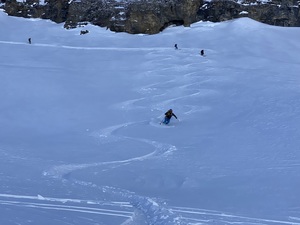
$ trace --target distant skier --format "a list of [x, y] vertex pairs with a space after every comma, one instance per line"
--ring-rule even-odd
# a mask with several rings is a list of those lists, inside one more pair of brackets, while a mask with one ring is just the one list
[[176, 43], [174, 46], [177, 51], [178, 47]]
[[200, 54], [202, 55], [200, 56], [204, 56], [204, 50], [201, 50]]
[[177, 119], [178, 119], [176, 115], [173, 113], [172, 109], [170, 109], [165, 113], [165, 117], [163, 122], [161, 123], [168, 124], [169, 123], [172, 116], [173, 116]]
[[28, 43], [31, 44], [31, 38], [28, 38]]

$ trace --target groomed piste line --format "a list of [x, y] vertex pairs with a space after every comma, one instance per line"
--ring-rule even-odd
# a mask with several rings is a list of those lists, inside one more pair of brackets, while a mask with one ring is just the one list
[[[129, 219], [133, 217], [134, 212], [133, 206], [128, 202], [117, 202], [99, 201], [79, 199], [56, 198], [52, 197], [20, 195], [6, 194], [0, 194], [0, 205], [7, 205], [19, 207], [36, 208], [52, 210], [76, 212], [87, 214], [95, 214], [107, 216], [120, 217], [128, 218]], [[271, 220], [260, 218], [245, 217], [217, 211], [197, 208], [181, 207], [174, 206], [169, 209], [175, 213], [177, 212], [182, 215], [181, 220], [186, 221], [186, 224], [200, 223], [205, 225], [205, 222], [210, 222], [215, 221], [216, 223], [221, 222], [225, 224], [239, 223], [244, 224], [273, 224], [300, 225], [299, 218], [289, 218], [294, 221]], [[120, 209], [108, 209], [108, 207], [116, 207]], [[90, 205], [88, 206], [80, 206], [80, 204]], [[183, 224], [182, 222], [177, 224]]]

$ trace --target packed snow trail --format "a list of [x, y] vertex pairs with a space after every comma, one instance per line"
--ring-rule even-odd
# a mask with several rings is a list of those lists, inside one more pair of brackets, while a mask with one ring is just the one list
[[[206, 224], [212, 224], [216, 225], [221, 224], [231, 224], [235, 223], [246, 224], [275, 225], [299, 225], [300, 218], [295, 217], [291, 217], [289, 221], [274, 220], [241, 216], [223, 212], [198, 208], [178, 207], [169, 206], [169, 209], [163, 209], [162, 207], [158, 207], [157, 204], [150, 199], [141, 199], [135, 196], [136, 201], [128, 202], [120, 202], [100, 201], [80, 199], [62, 198], [56, 198], [43, 196], [39, 195], [35, 196], [5, 194], [0, 194], [0, 205], [7, 205], [19, 207], [41, 209], [54, 211], [71, 212], [77, 212], [85, 215], [93, 214], [111, 217], [122, 217], [127, 221], [121, 224], [126, 225], [131, 225], [129, 224], [140, 225], [142, 223], [141, 218], [145, 219], [148, 224], [160, 224], [164, 225], [165, 220], [160, 220], [159, 216], [163, 214], [170, 219], [175, 220], [173, 224], [187, 224], [191, 225]], [[151, 210], [154, 214], [148, 217], [141, 216], [137, 210], [148, 212], [147, 207], [152, 208]], [[114, 192], [118, 195], [125, 192], [109, 187], [103, 187], [104, 191]], [[177, 218], [171, 217], [178, 212], [183, 217]], [[126, 198], [133, 197], [134, 194], [127, 192]], [[176, 221], [178, 220], [185, 221], [186, 223]], [[135, 223], [135, 219], [141, 223]], [[139, 204], [143, 203], [142, 208]]]
[[[102, 162], [86, 164], [71, 164], [56, 166], [47, 171], [43, 172], [45, 176], [49, 176], [60, 179], [68, 179], [71, 173], [77, 170], [82, 170], [90, 167], [94, 167], [107, 169], [111, 169], [122, 166], [125, 166], [136, 161], [150, 160], [156, 157], [163, 157], [173, 153], [173, 151], [176, 151], [176, 147], [168, 144], [159, 143], [155, 141], [122, 136], [117, 136], [113, 134], [118, 131], [118, 130], [136, 123], [127, 123], [106, 128], [92, 134], [93, 137], [98, 138], [100, 142], [113, 142], [125, 139], [130, 139], [135, 141], [144, 143], [152, 146], [154, 150], [148, 154], [124, 160], [116, 161]], [[89, 182], [69, 179], [69, 181], [84, 186], [90, 186], [94, 188], [99, 188], [103, 192], [118, 197], [123, 201], [129, 202], [136, 209], [143, 213], [144, 215], [145, 222], [150, 225], [179, 225], [183, 224], [175, 213], [159, 204], [154, 200], [148, 197], [144, 197], [122, 189], [113, 187], [96, 187], [98, 186]], [[136, 122], [139, 123], [145, 124], [145, 122]]]

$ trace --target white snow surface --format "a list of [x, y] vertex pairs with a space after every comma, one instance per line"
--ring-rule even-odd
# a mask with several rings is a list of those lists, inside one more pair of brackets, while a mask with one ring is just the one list
[[[0, 224], [4, 224], [117, 225], [145, 225], [260, 224], [300, 224], [300, 56], [300, 28], [286, 28], [270, 26], [245, 18], [220, 23], [200, 22], [188, 27], [171, 27], [156, 35], [132, 35], [124, 33], [115, 33], [105, 29], [89, 25], [84, 28], [90, 31], [87, 35], [79, 35], [80, 29], [64, 30], [63, 25], [44, 20], [11, 17], [0, 11], [0, 170]], [[173, 109], [179, 120], [172, 118], [168, 126], [159, 124], [168, 108]], [[206, 52], [203, 58], [199, 53], [201, 48]], [[27, 43], [30, 36], [32, 44]], [[175, 42], [179, 49], [174, 49]]]

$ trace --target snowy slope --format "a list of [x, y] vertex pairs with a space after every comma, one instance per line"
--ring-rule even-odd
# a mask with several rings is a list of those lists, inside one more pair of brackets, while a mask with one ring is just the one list
[[[189, 27], [171, 27], [159, 34], [151, 36], [116, 33], [90, 25], [84, 28], [90, 31], [87, 35], [79, 35], [80, 29], [64, 30], [63, 25], [44, 20], [13, 18], [0, 11], [0, 180], [0, 224], [101, 224], [105, 225], [232, 224], [300, 224], [299, 204], [300, 190], [300, 142], [298, 125], [300, 121], [300, 59], [299, 28], [284, 28], [268, 26], [246, 18], [220, 23], [199, 22]], [[165, 110], [173, 109], [179, 120], [173, 118], [168, 126], [160, 125]], [[199, 55], [201, 49], [205, 50], [205, 58]], [[27, 41], [30, 36], [32, 40], [31, 46]], [[176, 42], [179, 50], [173, 49]]]

